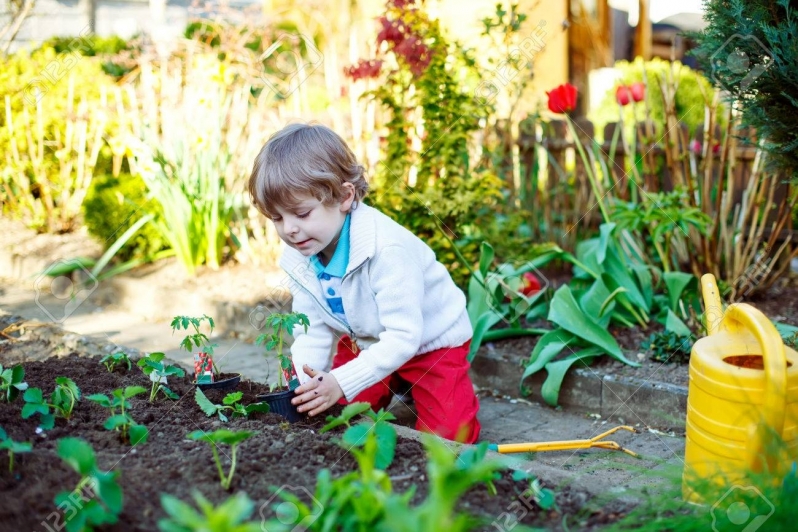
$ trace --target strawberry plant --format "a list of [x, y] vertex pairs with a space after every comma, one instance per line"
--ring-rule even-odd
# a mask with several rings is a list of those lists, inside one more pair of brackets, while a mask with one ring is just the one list
[[74, 382], [67, 377], [56, 377], [56, 386], [50, 397], [49, 402], [45, 401], [42, 390], [38, 388], [30, 388], [25, 391], [23, 398], [26, 403], [22, 410], [22, 418], [27, 419], [36, 414], [40, 414], [40, 429], [49, 430], [54, 426], [56, 416], [69, 419], [76, 403], [81, 397], [80, 390]]
[[183, 377], [185, 374], [184, 370], [174, 365], [168, 365], [163, 362], [166, 355], [160, 352], [156, 352], [148, 355], [140, 359], [137, 364], [145, 374], [149, 376], [152, 385], [149, 398], [149, 402], [154, 402], [160, 390], [167, 398], [176, 400], [179, 396], [166, 386], [168, 376], [172, 376]]
[[116, 369], [126, 367], [128, 372], [132, 367], [131, 361], [128, 355], [120, 352], [120, 353], [109, 354], [103, 357], [99, 362], [104, 365], [109, 373], [111, 373]]
[[14, 459], [14, 455], [29, 452], [32, 450], [32, 444], [28, 442], [16, 442], [9, 437], [4, 429], [0, 428], [0, 450], [7, 450], [9, 455], [9, 473], [13, 473]]
[[[387, 423], [391, 416], [372, 412], [368, 404], [354, 403], [346, 407], [340, 416], [327, 418], [328, 422], [322, 432], [345, 424], [348, 428], [339, 444], [354, 454], [359, 469], [333, 480], [328, 468], [319, 472], [311, 507], [287, 490], [279, 491], [279, 501], [273, 506], [278, 517], [265, 523], [267, 530], [291, 530], [284, 523], [298, 524], [303, 530], [320, 531], [329, 529], [330, 523], [334, 523], [336, 529], [352, 531], [389, 530], [403, 531], [422, 530], [448, 530], [461, 531], [472, 530], [477, 523], [473, 517], [456, 512], [456, 504], [461, 496], [476, 485], [486, 483], [490, 489], [498, 471], [506, 467], [499, 462], [485, 460], [487, 444], [466, 448], [459, 456], [436, 437], [424, 435], [423, 441], [429, 456], [427, 471], [429, 489], [427, 497], [417, 506], [410, 505], [416, 491], [415, 485], [403, 493], [393, 493], [391, 479], [383, 470], [392, 462], [396, 436], [395, 428]], [[292, 513], [289, 520], [280, 517], [283, 502], [289, 502]], [[364, 412], [367, 418], [366, 423], [350, 424], [351, 418]], [[385, 452], [382, 447], [391, 447], [390, 452]]]
[[223, 421], [227, 423], [228, 419], [224, 412], [228, 409], [233, 417], [247, 417], [252, 414], [257, 412], [266, 413], [270, 411], [269, 404], [262, 402], [255, 403], [248, 405], [244, 405], [240, 402], [243, 397], [243, 392], [235, 392], [227, 394], [223, 399], [223, 405], [216, 404], [210, 401], [200, 388], [196, 388], [195, 393], [195, 400], [198, 405], [209, 418], [215, 414]]
[[270, 387], [272, 391], [286, 387], [291, 390], [299, 386], [299, 382], [295, 374], [290, 354], [284, 354], [284, 332], [291, 334], [295, 326], [302, 325], [306, 333], [309, 325], [308, 317], [304, 314], [294, 312], [286, 314], [276, 313], [270, 314], [265, 323], [272, 328], [271, 332], [259, 335], [256, 340], [257, 345], [264, 345], [265, 349], [269, 351], [275, 350], [280, 369], [277, 381], [272, 383]]
[[245, 523], [250, 518], [254, 510], [254, 502], [248, 498], [245, 493], [240, 492], [230, 497], [216, 507], [198, 491], [194, 491], [192, 495], [201, 512], [196, 511], [192, 506], [168, 494], [161, 494], [161, 505], [170, 518], [159, 520], [158, 527], [161, 532], [262, 532], [261, 523], [255, 522]]
[[81, 532], [92, 531], [98, 526], [116, 523], [123, 507], [122, 489], [117, 481], [119, 473], [115, 471], [104, 472], [98, 469], [94, 450], [91, 445], [79, 438], [66, 437], [58, 440], [58, 456], [82, 477], [73, 490], [60, 492], [55, 498], [55, 503], [59, 509], [72, 516], [65, 520], [66, 532]]
[[[191, 432], [187, 436], [188, 439], [207, 442], [211, 448], [217, 468], [222, 486], [225, 490], [229, 490], [235, 471], [237, 459], [237, 448], [242, 442], [256, 434], [256, 432], [248, 431], [232, 431], [225, 429], [219, 429], [213, 432], [209, 433], [200, 430]], [[227, 475], [225, 476], [217, 447], [222, 444], [230, 445], [231, 451], [231, 464]]]
[[4, 368], [0, 363], [0, 391], [8, 402], [13, 401], [18, 395], [20, 391], [24, 391], [28, 388], [28, 384], [24, 380], [24, 368], [19, 364], [11, 368]]
[[129, 386], [122, 389], [117, 389], [113, 391], [110, 397], [103, 394], [93, 394], [85, 397], [110, 411], [111, 415], [105, 422], [103, 427], [108, 430], [121, 431], [121, 437], [123, 441], [134, 445], [147, 442], [148, 431], [145, 426], [137, 424], [126, 410], [130, 408], [129, 399], [137, 395], [147, 392], [146, 388], [139, 386]]

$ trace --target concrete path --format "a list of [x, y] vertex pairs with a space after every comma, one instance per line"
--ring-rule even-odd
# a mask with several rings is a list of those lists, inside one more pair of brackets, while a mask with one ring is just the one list
[[[642, 485], [655, 485], [658, 478], [657, 471], [676, 471], [681, 468], [684, 449], [684, 435], [662, 433], [637, 424], [637, 433], [619, 432], [608, 438], [641, 455], [642, 459], [636, 459], [621, 452], [598, 449], [582, 449], [531, 454], [512, 455], [511, 459], [520, 467], [536, 473], [548, 483], [558, 485], [574, 483], [594, 494], [621, 494]], [[168, 321], [150, 321], [111, 304], [101, 305], [90, 299], [83, 302], [65, 315], [65, 302], [52, 296], [40, 297], [28, 285], [15, 281], [0, 279], [0, 309], [30, 319], [59, 323], [65, 330], [106, 342], [143, 351], [163, 351], [189, 368], [193, 366], [191, 355], [177, 349], [181, 337], [173, 336]], [[592, 438], [615, 426], [599, 418], [597, 414], [579, 415], [506, 396], [493, 397], [488, 390], [480, 390], [481, 406], [482, 440], [496, 443], [534, 442]], [[242, 339], [230, 338], [213, 338], [218, 345], [214, 359], [223, 372], [242, 372], [245, 378], [268, 383], [270, 371], [269, 359], [262, 348]], [[396, 399], [391, 407], [405, 426], [414, 426], [415, 412]], [[635, 405], [624, 405], [633, 411]], [[254, 333], [243, 337], [254, 338]]]

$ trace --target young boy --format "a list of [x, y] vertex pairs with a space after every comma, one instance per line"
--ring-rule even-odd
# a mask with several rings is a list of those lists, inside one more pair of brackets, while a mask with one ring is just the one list
[[[321, 125], [291, 124], [272, 136], [257, 156], [249, 183], [249, 191], [257, 208], [273, 221], [280, 237], [286, 244], [280, 264], [292, 279], [293, 311], [306, 314], [311, 322], [306, 334], [301, 326], [294, 330], [295, 340], [290, 351], [301, 382], [292, 401], [301, 412], [318, 415], [337, 403], [369, 402], [375, 411], [387, 406], [402, 380], [409, 382], [418, 413], [417, 429], [467, 443], [476, 442], [481, 428], [476, 416], [479, 406], [470, 381], [467, 357], [472, 330], [466, 311], [465, 297], [425, 243], [385, 215], [361, 202], [368, 190], [364, 170], [344, 141], [330, 129]], [[334, 338], [339, 338], [335, 355], [331, 357]]]

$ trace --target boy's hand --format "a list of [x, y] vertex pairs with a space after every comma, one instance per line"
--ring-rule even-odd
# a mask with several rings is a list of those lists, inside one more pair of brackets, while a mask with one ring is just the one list
[[311, 377], [311, 380], [296, 388], [295, 392], [297, 396], [292, 399], [292, 404], [299, 405], [297, 409], [300, 413], [309, 411], [309, 416], [314, 416], [323, 412], [338, 402], [344, 395], [335, 377], [330, 373], [314, 370], [307, 365], [302, 366], [305, 374]]

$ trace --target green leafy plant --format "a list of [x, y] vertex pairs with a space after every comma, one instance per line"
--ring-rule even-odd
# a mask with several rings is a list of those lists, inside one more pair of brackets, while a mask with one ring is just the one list
[[139, 386], [129, 386], [122, 389], [117, 389], [113, 391], [110, 397], [102, 394], [93, 394], [85, 397], [103, 407], [110, 409], [110, 416], [105, 422], [103, 427], [108, 430], [121, 431], [121, 439], [133, 445], [147, 443], [148, 430], [145, 426], [137, 424], [126, 410], [130, 408], [129, 399], [137, 395], [148, 392], [146, 388]]
[[[195, 346], [200, 348], [201, 350], [209, 355], [213, 355], [213, 351], [217, 344], [211, 343], [209, 335], [212, 335], [215, 324], [213, 318], [206, 315], [200, 317], [180, 316], [174, 317], [171, 323], [173, 333], [180, 330], [184, 330], [189, 331], [193, 329], [194, 332], [186, 335], [180, 343], [180, 347], [190, 353], [192, 353]], [[212, 378], [208, 375], [195, 375], [195, 382], [200, 383], [210, 383]], [[205, 320], [207, 321], [210, 330], [208, 335], [201, 332], [200, 328]], [[217, 366], [214, 363], [214, 371], [217, 375], [220, 373]]]
[[115, 471], [103, 472], [97, 466], [95, 453], [91, 445], [79, 438], [66, 437], [58, 440], [58, 456], [80, 475], [80, 479], [76, 487], [70, 491], [63, 491], [56, 495], [55, 502], [59, 509], [73, 513], [70, 519], [65, 520], [67, 532], [89, 532], [102, 525], [115, 524], [123, 508], [123, 498], [122, 489], [118, 482], [119, 472]]
[[[312, 507], [286, 490], [279, 491], [279, 500], [290, 502], [297, 513], [291, 516], [291, 525], [280, 519], [280, 503], [274, 503], [278, 518], [265, 523], [269, 530], [288, 531], [298, 522], [311, 532], [335, 529], [357, 531], [383, 530], [390, 531], [445, 530], [465, 531], [473, 529], [478, 520], [455, 511], [456, 503], [463, 494], [478, 484], [485, 483], [490, 487], [504, 466], [499, 462], [484, 460], [488, 444], [468, 448], [458, 455], [435, 437], [423, 434], [422, 439], [429, 456], [427, 467], [429, 490], [426, 499], [416, 506], [410, 505], [416, 490], [415, 485], [404, 493], [394, 493], [390, 478], [384, 470], [393, 459], [393, 446], [388, 453], [382, 447], [396, 441], [395, 429], [389, 424], [390, 414], [371, 412], [368, 404], [355, 403], [346, 407], [340, 416], [326, 418], [329, 422], [322, 430], [328, 430], [343, 425], [348, 426], [339, 444], [354, 454], [359, 469], [333, 480], [328, 468], [319, 472]], [[355, 415], [366, 413], [366, 422], [352, 425], [350, 421]]]
[[244, 405], [240, 402], [243, 397], [243, 392], [233, 392], [226, 395], [223, 399], [223, 405], [215, 404], [209, 400], [200, 388], [196, 388], [195, 393], [195, 400], [198, 405], [209, 418], [215, 414], [223, 421], [227, 423], [228, 419], [224, 412], [229, 410], [233, 417], [248, 417], [252, 414], [257, 413], [266, 413], [270, 411], [270, 407], [267, 403], [263, 402], [254, 403], [249, 405]]
[[99, 362], [104, 365], [109, 373], [111, 373], [118, 368], [126, 368], [127, 372], [132, 368], [132, 364], [128, 354], [119, 352], [121, 353], [107, 354]]
[[164, 364], [163, 361], [166, 355], [160, 352], [151, 353], [139, 360], [137, 364], [145, 375], [148, 375], [152, 383], [149, 401], [154, 402], [160, 390], [167, 398], [174, 400], [178, 399], [178, 395], [166, 386], [168, 377], [171, 376], [183, 377], [185, 374], [184, 370], [176, 366]]
[[9, 457], [9, 473], [13, 473], [14, 459], [15, 454], [27, 453], [32, 450], [32, 444], [29, 442], [17, 442], [10, 438], [4, 429], [0, 428], [0, 450], [7, 450]]
[[228, 498], [216, 507], [199, 492], [195, 490], [192, 495], [200, 511], [196, 510], [190, 505], [169, 494], [161, 494], [161, 505], [169, 517], [158, 521], [158, 527], [161, 532], [262, 532], [261, 522], [244, 522], [253, 515], [255, 505], [253, 501], [249, 499], [245, 493], [240, 492]]
[[11, 402], [18, 396], [21, 391], [23, 392], [28, 389], [28, 385], [24, 380], [25, 371], [21, 364], [16, 365], [10, 368], [5, 368], [0, 363], [0, 394], [2, 394], [7, 402]]
[[685, 364], [689, 363], [690, 355], [695, 338], [692, 334], [686, 335], [682, 335], [676, 332], [666, 329], [666, 330], [653, 334], [645, 341], [641, 344], [641, 348], [650, 354], [651, 359], [663, 363], [672, 363]]
[[174, 317], [171, 323], [173, 333], [180, 330], [184, 330], [188, 331], [193, 328], [194, 333], [186, 335], [180, 343], [180, 347], [191, 353], [195, 346], [200, 348], [209, 354], [213, 354], [213, 351], [217, 344], [212, 344], [208, 335], [201, 332], [200, 328], [203, 322], [207, 320], [210, 330], [209, 334], [212, 334], [215, 324], [213, 318], [206, 315], [200, 317], [180, 316]]
[[[235, 472], [237, 460], [237, 447], [244, 441], [257, 434], [257, 432], [247, 431], [232, 431], [225, 429], [219, 429], [210, 433], [199, 430], [189, 433], [186, 437], [191, 440], [200, 441], [205, 441], [210, 445], [217, 468], [222, 487], [226, 490], [229, 490]], [[218, 450], [218, 446], [223, 444], [230, 446], [231, 451], [231, 466], [226, 476], [224, 473]]]
[[70, 418], [75, 405], [81, 398], [80, 390], [74, 382], [67, 377], [56, 377], [56, 386], [50, 397], [49, 402], [45, 401], [41, 388], [30, 388], [25, 391], [23, 398], [26, 402], [22, 410], [22, 418], [27, 419], [36, 414], [40, 414], [40, 428], [47, 430], [53, 428], [56, 416], [62, 417], [66, 419]]
[[295, 389], [299, 384], [298, 380], [292, 376], [294, 372], [293, 364], [290, 354], [284, 353], [284, 333], [291, 334], [295, 326], [300, 325], [304, 327], [305, 333], [310, 324], [307, 315], [300, 313], [293, 312], [288, 314], [274, 313], [270, 314], [266, 320], [266, 324], [272, 328], [271, 332], [259, 335], [256, 340], [257, 345], [263, 345], [267, 351], [275, 350], [280, 369], [277, 381], [270, 384], [272, 392], [275, 388], [282, 389], [287, 386], [291, 390]]

